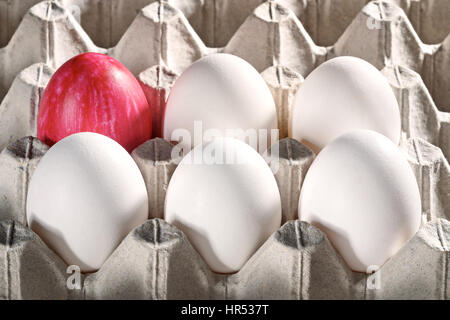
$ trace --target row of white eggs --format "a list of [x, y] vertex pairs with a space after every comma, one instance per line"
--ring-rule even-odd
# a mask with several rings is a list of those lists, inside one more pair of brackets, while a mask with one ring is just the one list
[[[396, 100], [388, 83], [377, 69], [360, 59], [341, 56], [324, 63], [309, 75], [298, 92], [291, 120], [292, 136], [312, 147], [318, 154], [306, 176], [299, 201], [299, 218], [309, 222], [321, 229], [353, 270], [365, 272], [369, 266], [380, 266], [411, 238], [419, 228], [421, 217], [420, 195], [412, 170], [397, 146], [400, 134], [400, 116]], [[66, 263], [78, 265], [84, 273], [97, 270], [130, 231], [148, 218], [148, 201], [146, 187], [140, 172], [130, 155], [115, 141], [96, 133], [78, 133], [59, 141], [43, 157], [31, 179], [27, 200], [27, 223]], [[267, 238], [281, 226], [281, 204], [279, 191], [273, 174], [261, 155], [245, 143], [232, 138], [216, 138], [198, 145], [180, 162], [169, 183], [165, 206], [165, 219], [182, 230], [212, 270], [221, 273], [237, 272]], [[168, 99], [164, 123], [164, 137], [170, 139], [174, 130], [185, 128], [194, 134], [193, 121], [202, 120], [204, 128], [227, 129], [277, 129], [276, 111], [271, 93], [258, 73], [242, 59], [230, 55], [216, 54], [199, 60], [184, 72], [177, 81]], [[246, 161], [230, 163], [194, 162], [195, 154], [211, 155], [212, 150], [223, 155], [222, 159], [231, 154]]]

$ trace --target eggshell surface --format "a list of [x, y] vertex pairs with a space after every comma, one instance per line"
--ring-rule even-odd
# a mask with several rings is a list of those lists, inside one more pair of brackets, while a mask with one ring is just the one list
[[131, 72], [117, 60], [103, 54], [95, 53], [85, 53], [72, 58], [60, 67], [52, 77], [45, 90], [39, 107], [38, 122], [38, 138], [50, 146], [67, 136], [79, 132], [96, 132], [107, 136], [115, 140], [130, 152], [135, 148], [151, 138], [152, 126], [152, 120], [151, 111], [141, 86]]
[[306, 175], [299, 200], [299, 215], [301, 220], [308, 222], [325, 232], [330, 241], [353, 271], [366, 272], [369, 266], [381, 266], [392, 256], [417, 232], [421, 222], [421, 198], [415, 177], [405, 157], [397, 147], [383, 135], [367, 130], [356, 130], [340, 136], [324, 148], [315, 159]]
[[[238, 271], [259, 247], [265, 242], [268, 237], [280, 227], [281, 219], [281, 203], [279, 191], [274, 177], [270, 169], [262, 157], [252, 148], [239, 140], [231, 138], [217, 138], [209, 142], [195, 147], [179, 164], [170, 181], [167, 192], [165, 206], [165, 220], [182, 230], [212, 270], [219, 273], [230, 273]], [[220, 158], [234, 157], [238, 161], [209, 161], [204, 158], [212, 152]], [[203, 162], [197, 162], [198, 156], [203, 157]]]
[[344, 56], [331, 59], [318, 67], [305, 79], [296, 95], [290, 119], [291, 137], [306, 144], [317, 153], [330, 142], [339, 136], [351, 130], [364, 129], [372, 130], [387, 136], [395, 145], [399, 143], [401, 128], [400, 112], [396, 98], [386, 78], [371, 64], [359, 58]]
[[27, 197], [27, 221], [30, 228], [37, 233], [48, 246], [52, 249], [69, 265], [78, 265], [83, 273], [97, 270], [130, 231], [147, 220], [148, 208], [148, 201], [146, 187], [140, 171], [128, 152], [112, 139], [96, 133], [78, 133], [61, 140], [51, 148], [40, 161], [30, 181]]
[[[226, 129], [256, 130], [263, 129], [268, 130], [268, 137], [271, 129], [277, 129], [277, 115], [274, 101], [270, 91], [260, 74], [246, 61], [238, 57], [228, 54], [212, 54], [199, 60], [186, 69], [176, 81], [169, 95], [165, 111], [163, 129], [163, 135], [166, 140], [179, 141], [185, 150], [190, 150], [195, 145], [203, 142], [202, 139], [194, 141], [194, 121], [201, 121], [203, 130], [216, 129], [220, 131], [219, 135], [226, 136]], [[184, 129], [188, 131], [191, 137], [190, 142], [177, 137], [177, 129]], [[270, 147], [270, 137], [265, 143]]]

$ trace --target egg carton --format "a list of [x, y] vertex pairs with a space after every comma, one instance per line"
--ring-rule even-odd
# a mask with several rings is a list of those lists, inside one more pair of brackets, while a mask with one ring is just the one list
[[[0, 257], [0, 296], [7, 299], [50, 298], [82, 299], [127, 298], [153, 299], [198, 298], [215, 299], [266, 298], [306, 299], [329, 298], [368, 299], [448, 299], [450, 187], [450, 116], [446, 94], [429, 84], [448, 87], [445, 41], [438, 45], [424, 45], [413, 28], [423, 37], [433, 37], [430, 25], [442, 23], [438, 33], [449, 29], [448, 19], [434, 19], [432, 23], [423, 18], [448, 12], [450, 5], [443, 1], [396, 1], [407, 11], [403, 11], [391, 1], [371, 2], [350, 0], [320, 1], [190, 1], [154, 2], [142, 9], [131, 24], [132, 7], [138, 8], [152, 1], [86, 1], [45, 1], [33, 6], [26, 14], [6, 47], [0, 49], [0, 94], [8, 92], [0, 106], [0, 149], [5, 147], [0, 155]], [[67, 265], [58, 257], [26, 226], [25, 209], [27, 187], [34, 168], [48, 147], [36, 139], [36, 121], [39, 102], [46, 84], [57, 67], [72, 56], [85, 51], [106, 52], [126, 65], [138, 78], [150, 103], [159, 111], [154, 120], [154, 135], [160, 135], [159, 120], [171, 87], [179, 74], [195, 60], [212, 52], [226, 52], [241, 56], [261, 72], [273, 94], [279, 118], [280, 136], [285, 138], [289, 133], [288, 120], [293, 98], [304, 77], [322, 62], [337, 55], [347, 54], [359, 56], [380, 68], [393, 88], [400, 106], [402, 122], [402, 147], [417, 177], [423, 205], [423, 224], [419, 232], [393, 257], [374, 274], [352, 273], [321, 231], [296, 219], [301, 183], [315, 155], [309, 149], [293, 139], [284, 139], [272, 147], [279, 150], [279, 169], [275, 176], [280, 190], [284, 225], [261, 247], [238, 273], [231, 275], [214, 274], [189, 243], [182, 232], [162, 221], [165, 190], [178, 161], [170, 158], [171, 144], [161, 139], [150, 140], [131, 153], [143, 175], [149, 194], [149, 221], [132, 231], [97, 273], [81, 275], [82, 289], [67, 289]], [[79, 24], [72, 8], [81, 8], [81, 25], [94, 34], [97, 29], [96, 43], [105, 43], [110, 49], [98, 48]], [[7, 1], [7, 6], [26, 7], [27, 2]]]
[[[372, 275], [351, 271], [320, 230], [304, 222], [289, 219], [295, 218], [298, 195], [304, 176], [315, 155], [305, 146], [289, 137], [278, 142], [279, 158], [268, 158], [268, 162], [278, 161], [279, 169], [275, 176], [281, 193], [284, 225], [264, 243], [239, 272], [231, 275], [213, 273], [181, 231], [159, 218], [151, 219], [131, 232], [97, 272], [79, 276], [80, 289], [68, 288], [68, 266], [29, 229], [25, 225], [25, 191], [36, 164], [48, 148], [36, 138], [25, 137], [7, 147], [1, 154], [1, 174], [7, 177], [15, 192], [14, 218], [0, 221], [0, 297], [7, 299], [449, 299], [450, 222], [446, 219], [433, 217], [435, 206], [427, 209], [426, 205], [442, 195], [442, 189], [448, 189], [450, 166], [438, 148], [419, 138], [412, 138], [402, 147], [418, 178], [424, 209], [423, 223], [419, 231], [400, 251]], [[172, 144], [158, 138], [146, 142], [133, 151], [132, 155], [142, 172], [149, 192], [151, 217], [162, 217], [165, 191], [178, 159], [171, 159]], [[431, 186], [430, 181], [440, 182]]]
[[[156, 110], [154, 119], [155, 135], [159, 134], [161, 118], [165, 97], [177, 76], [196, 60], [212, 52], [226, 52], [242, 57], [262, 73], [272, 90], [279, 113], [280, 138], [288, 136], [288, 120], [293, 97], [304, 77], [325, 60], [341, 55], [354, 55], [369, 61], [385, 73], [397, 94], [402, 114], [402, 131], [406, 137], [420, 137], [441, 148], [448, 160], [450, 151], [450, 74], [450, 53], [447, 40], [431, 45], [423, 43], [416, 32], [414, 26], [429, 40], [433, 29], [424, 17], [437, 16], [432, 20], [439, 32], [450, 29], [449, 19], [438, 19], [441, 14], [450, 12], [450, 3], [446, 1], [399, 1], [408, 14], [393, 1], [371, 1], [356, 14], [355, 7], [366, 2], [357, 0], [309, 1], [267, 1], [257, 6], [258, 1], [171, 1], [181, 7], [181, 11], [167, 2], [153, 2], [141, 9], [132, 22], [128, 21], [131, 8], [126, 7], [124, 0], [88, 1], [49, 0], [38, 3], [28, 10], [6, 46], [0, 49], [0, 99], [4, 97], [0, 107], [0, 149], [23, 136], [36, 135], [36, 122], [39, 100], [46, 83], [56, 68], [74, 55], [88, 51], [107, 53], [122, 62], [139, 78], [149, 100]], [[109, 21], [110, 29], [105, 29], [105, 37], [117, 39], [118, 30], [125, 30], [116, 44], [108, 49], [97, 47], [72, 14], [74, 6], [80, 10], [77, 17], [91, 30], [96, 21]], [[297, 16], [303, 20], [317, 40], [326, 43], [336, 38], [335, 43], [329, 46], [317, 46]], [[225, 46], [219, 47], [207, 47], [190, 23], [199, 29], [203, 38]], [[27, 7], [28, 1], [7, 1], [7, 7]], [[127, 1], [126, 4], [143, 5], [148, 1]], [[256, 6], [242, 22], [241, 14]], [[116, 11], [124, 10], [124, 20]], [[182, 12], [189, 12], [189, 19]]]

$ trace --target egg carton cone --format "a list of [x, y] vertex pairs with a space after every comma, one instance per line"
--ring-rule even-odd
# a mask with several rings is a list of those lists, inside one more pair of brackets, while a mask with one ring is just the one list
[[[366, 1], [358, 0], [290, 1], [246, 1], [230, 0], [218, 1], [78, 0], [66, 1], [0, 0], [0, 38], [0, 100], [0, 175], [0, 297], [7, 299], [187, 299], [244, 299], [327, 299], [448, 299], [450, 187], [450, 91], [448, 37], [450, 30], [450, 3], [443, 1]], [[36, 139], [36, 118], [42, 93], [53, 72], [70, 57], [86, 51], [107, 53], [125, 64], [137, 77], [149, 102], [157, 110], [154, 122], [159, 125], [168, 95], [178, 75], [196, 60], [213, 52], [225, 52], [241, 56], [259, 71], [271, 90], [276, 104], [281, 138], [287, 137], [290, 129], [288, 120], [296, 92], [307, 75], [324, 61], [338, 55], [355, 55], [369, 61], [382, 71], [394, 90], [401, 112], [403, 150], [417, 178], [423, 206], [423, 224], [420, 230], [400, 251], [373, 274], [352, 272], [321, 231], [306, 223], [296, 220], [301, 184], [315, 155], [307, 147], [292, 139], [284, 139], [272, 146], [267, 159], [269, 165], [278, 167], [275, 177], [280, 191], [284, 224], [253, 256], [237, 274], [223, 275], [212, 272], [188, 241], [181, 231], [163, 221], [165, 192], [178, 160], [171, 157], [172, 145], [162, 139], [152, 139], [131, 153], [145, 180], [149, 198], [149, 221], [132, 231], [97, 272], [78, 276], [26, 226], [26, 190], [34, 169], [48, 147]], [[160, 127], [154, 126], [154, 135], [159, 137]]]
[[15, 79], [8, 93], [0, 105], [0, 149], [2, 149], [10, 143], [16, 140], [20, 137], [33, 136], [37, 136], [37, 123], [39, 106], [45, 87], [55, 71], [43, 63], [37, 63], [23, 70]]
[[422, 210], [425, 221], [431, 221], [440, 218], [444, 218], [450, 221], [450, 167], [448, 162], [443, 155], [440, 149], [419, 138], [413, 138], [408, 141], [406, 145], [407, 158], [415, 174], [421, 196]]
[[35, 63], [43, 62], [54, 69], [59, 67], [63, 63], [75, 55], [88, 51], [102, 52], [103, 50], [96, 47], [92, 41], [70, 13], [56, 1], [44, 1], [30, 8], [7, 45], [0, 49], [0, 97], [3, 97], [10, 86], [15, 77], [24, 69]]
[[172, 154], [173, 145], [169, 142], [160, 138], [156, 138], [148, 141], [136, 148], [132, 153], [132, 158], [134, 159], [140, 170], [144, 179], [147, 189], [149, 201], [149, 218], [159, 218], [163, 219], [164, 215], [164, 202], [167, 188], [171, 177], [177, 166], [177, 159], [172, 159]]
[[174, 84], [178, 76], [178, 75], [162, 65], [156, 65], [139, 74], [138, 80], [148, 101], [153, 106], [152, 121], [152, 137], [162, 137], [162, 122], [165, 106], [170, 90]]
[[48, 149], [48, 146], [37, 139], [32, 137], [25, 137], [8, 145], [0, 154], [0, 192], [1, 196], [0, 205], [0, 221], [9, 219], [13, 219], [23, 224], [26, 224], [26, 199], [29, 183], [32, 175], [39, 161]]

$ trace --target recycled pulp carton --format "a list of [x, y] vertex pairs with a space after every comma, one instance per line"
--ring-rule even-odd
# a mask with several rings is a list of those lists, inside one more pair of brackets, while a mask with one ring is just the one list
[[[6, 299], [271, 299], [449, 299], [450, 195], [450, 77], [449, 24], [450, 3], [431, 1], [367, 1], [361, 0], [289, 1], [234, 0], [214, 1], [83, 0], [37, 1], [0, 0], [0, 61], [0, 150], [0, 247], [0, 297]], [[282, 199], [283, 226], [258, 250], [239, 272], [231, 275], [217, 274], [211, 271], [181, 231], [162, 220], [166, 188], [177, 163], [171, 156], [171, 143], [159, 138], [148, 141], [133, 151], [132, 155], [143, 175], [149, 194], [149, 220], [132, 231], [96, 273], [77, 275], [27, 227], [25, 210], [27, 186], [36, 166], [49, 147], [35, 138], [37, 114], [42, 93], [53, 72], [65, 61], [75, 55], [87, 51], [107, 53], [125, 64], [138, 78], [150, 103], [157, 108], [154, 135], [160, 134], [159, 123], [168, 93], [178, 75], [197, 59], [213, 52], [225, 52], [240, 56], [253, 65], [265, 79], [273, 95], [277, 108], [281, 140], [271, 147], [279, 149], [279, 159], [268, 158], [268, 162], [279, 161], [279, 169], [275, 175]], [[400, 145], [414, 170], [422, 197], [423, 223], [419, 231], [400, 251], [372, 275], [351, 271], [320, 230], [297, 219], [298, 199], [304, 177], [315, 156], [306, 146], [288, 137], [288, 121], [294, 97], [304, 78], [322, 62], [339, 55], [353, 55], [363, 58], [379, 68], [389, 81], [399, 102], [402, 122], [402, 141]]]

